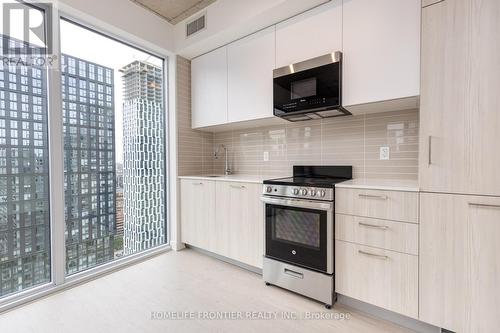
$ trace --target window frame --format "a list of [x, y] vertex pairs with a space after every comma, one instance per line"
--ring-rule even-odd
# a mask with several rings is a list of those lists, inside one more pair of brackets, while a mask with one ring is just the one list
[[[175, 69], [176, 59], [173, 53], [154, 44], [122, 30], [89, 15], [85, 15], [69, 6], [61, 4], [48, 10], [48, 5], [33, 3], [28, 4], [34, 8], [43, 10], [45, 17], [45, 25], [47, 42], [52, 44], [52, 54], [57, 57], [57, 65], [47, 69], [48, 118], [49, 190], [51, 277], [50, 282], [0, 298], [0, 313], [15, 307], [91, 280], [140, 262], [170, 250], [172, 239], [172, 229], [175, 225], [176, 216], [175, 203], [171, 202], [172, 195], [176, 190], [176, 181], [170, 178], [176, 176], [175, 159], [175, 128], [176, 124], [175, 109], [175, 89], [171, 89], [175, 83]], [[163, 93], [164, 121], [165, 219], [165, 243], [150, 249], [134, 254], [122, 257], [109, 262], [72, 275], [66, 276], [66, 258], [64, 202], [64, 137], [63, 133], [62, 88], [60, 65], [61, 54], [60, 35], [60, 20], [65, 20], [129, 46], [148, 53], [162, 59], [164, 88]], [[97, 68], [95, 68], [94, 75], [97, 75]]]

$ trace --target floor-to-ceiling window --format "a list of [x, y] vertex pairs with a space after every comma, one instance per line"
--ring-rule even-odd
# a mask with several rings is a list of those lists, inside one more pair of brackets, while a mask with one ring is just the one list
[[[45, 47], [46, 37], [44, 26], [45, 14], [43, 10], [29, 7], [20, 3], [11, 3], [7, 5], [2, 3], [3, 10], [12, 14], [4, 17], [0, 35], [0, 46], [3, 58], [0, 62], [0, 297], [24, 290], [50, 281], [51, 275], [49, 200], [49, 164], [47, 90], [47, 72], [41, 60], [45, 58], [46, 51]], [[7, 21], [5, 17], [11, 20], [22, 20], [26, 12], [40, 20], [40, 28], [35, 35], [26, 35], [21, 27]], [[15, 58], [21, 61], [8, 61]]]
[[155, 56], [63, 19], [60, 26], [61, 34], [64, 141], [66, 225], [66, 273], [71, 274], [162, 244], [166, 243], [165, 204], [165, 121], [163, 60]]
[[[50, 5], [7, 0], [0, 0], [0, 53], [0, 309], [3, 299], [36, 286], [63, 284], [68, 276], [88, 270], [167, 243], [167, 119], [165, 91], [166, 66], [164, 58], [68, 20], [61, 18], [54, 28], [51, 24], [58, 15]], [[59, 189], [64, 192], [64, 204], [50, 205], [50, 197]], [[61, 42], [52, 46], [53, 35]], [[54, 142], [63, 149], [51, 149]]]

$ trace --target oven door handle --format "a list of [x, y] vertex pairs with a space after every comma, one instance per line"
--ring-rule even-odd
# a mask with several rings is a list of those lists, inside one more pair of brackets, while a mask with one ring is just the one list
[[333, 211], [333, 203], [321, 202], [314, 201], [308, 200], [286, 199], [280, 198], [275, 198], [262, 196], [261, 201], [267, 204], [272, 204], [285, 206], [303, 208], [316, 209], [331, 212]]

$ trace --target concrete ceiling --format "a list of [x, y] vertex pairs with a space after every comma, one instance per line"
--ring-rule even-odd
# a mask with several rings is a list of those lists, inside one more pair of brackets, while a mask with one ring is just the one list
[[188, 17], [205, 8], [217, 0], [130, 0], [140, 5], [162, 17], [172, 24], [178, 23]]

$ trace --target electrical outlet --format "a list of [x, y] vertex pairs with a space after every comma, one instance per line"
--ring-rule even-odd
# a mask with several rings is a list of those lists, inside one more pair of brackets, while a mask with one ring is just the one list
[[263, 151], [263, 160], [265, 161], [269, 161], [269, 152], [265, 151], [264, 153]]
[[384, 147], [380, 147], [380, 154], [379, 159], [382, 160], [389, 160], [390, 158], [390, 148], [387, 146], [382, 146]]

